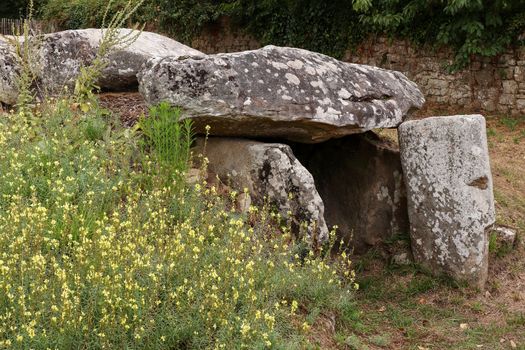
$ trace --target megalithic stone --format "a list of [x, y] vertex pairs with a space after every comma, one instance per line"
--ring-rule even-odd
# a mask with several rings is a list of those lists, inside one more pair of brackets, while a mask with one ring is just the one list
[[[40, 92], [47, 94], [59, 94], [65, 86], [71, 89], [75, 88], [75, 82], [80, 73], [82, 68], [92, 64], [100, 47], [100, 43], [106, 33], [106, 29], [81, 29], [63, 31], [44, 35], [42, 41], [30, 37], [28, 41], [37, 40], [34, 45], [38, 52], [31, 62]], [[154, 33], [123, 28], [119, 28], [115, 33], [121, 39], [136, 37], [132, 43], [114, 46], [106, 57], [106, 64], [99, 79], [96, 83], [102, 90], [123, 91], [133, 90], [138, 84], [137, 75], [144, 63], [150, 59], [155, 58], [169, 57], [173, 59], [189, 56], [200, 56], [204, 54], [167, 37]], [[17, 78], [22, 68], [10, 42], [0, 36], [0, 102], [10, 105], [15, 104], [18, 96]], [[21, 36], [10, 38], [23, 44], [26, 39]]]
[[495, 221], [493, 189], [486, 135], [485, 118], [480, 115], [460, 115], [462, 116], [432, 117], [421, 120], [407, 121], [399, 126], [399, 136], [402, 166], [407, 189], [411, 244], [416, 262], [430, 269], [433, 273], [440, 274], [444, 273], [459, 281], [465, 281], [475, 286], [483, 287], [487, 279], [488, 267], [488, 238], [487, 230]]
[[351, 134], [361, 133], [377, 128], [397, 127], [411, 112], [423, 106], [424, 98], [418, 87], [401, 73], [370, 66], [346, 63], [318, 53], [296, 48], [267, 46], [257, 50], [203, 56], [154, 58], [148, 61], [138, 75], [140, 91], [148, 104], [154, 105], [164, 101], [184, 109], [184, 117], [192, 118], [196, 132], [204, 134], [207, 125], [211, 126], [211, 133], [215, 136], [255, 137], [274, 138], [304, 143], [317, 143]]
[[244, 139], [212, 137], [205, 142], [203, 138], [198, 138], [194, 150], [196, 154], [204, 154], [208, 160], [208, 169], [222, 180], [241, 192], [245, 187], [255, 204], [261, 206], [266, 202], [279, 211], [283, 218], [290, 223], [292, 232], [299, 237], [306, 235], [313, 241], [324, 242], [328, 239], [329, 232], [324, 217], [324, 204], [315, 186], [314, 179], [310, 173], [297, 159], [288, 145], [277, 143], [267, 143]]

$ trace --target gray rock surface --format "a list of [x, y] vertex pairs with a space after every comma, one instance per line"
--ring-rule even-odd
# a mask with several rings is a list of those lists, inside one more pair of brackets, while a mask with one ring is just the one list
[[[247, 187], [250, 197], [250, 201], [257, 205], [262, 205], [266, 197], [270, 205], [275, 206], [286, 220], [292, 219], [292, 230], [299, 236], [306, 234], [310, 237], [322, 241], [327, 240], [328, 232], [324, 217], [324, 206], [315, 186], [312, 176], [293, 155], [289, 146], [277, 143], [265, 143], [243, 139], [221, 138], [210, 137], [206, 143], [205, 155], [209, 161], [208, 169], [218, 175], [221, 180], [229, 186], [241, 192]], [[194, 153], [203, 153], [203, 140], [199, 139]], [[307, 228], [302, 224], [307, 223]]]
[[194, 118], [194, 124], [199, 132], [204, 132], [205, 125], [210, 125], [212, 135], [256, 137], [278, 137], [300, 142], [313, 143], [354, 133], [360, 133], [374, 128], [397, 127], [410, 111], [421, 107], [425, 100], [419, 89], [401, 73], [368, 66], [346, 63], [321, 54], [294, 48], [267, 46], [257, 50], [189, 58], [171, 57], [150, 60], [139, 74], [139, 89], [148, 103], [155, 104], [165, 101], [183, 108], [188, 116]]
[[[43, 85], [51, 87], [51, 90], [56, 90], [65, 85], [73, 87], [74, 81], [79, 72], [81, 66], [90, 64], [95, 56], [104, 32], [100, 29], [83, 29], [79, 30], [69, 30], [46, 35], [41, 53], [41, 77]], [[168, 56], [177, 58], [189, 55], [204, 55], [199, 51], [195, 50], [176, 41], [158, 34], [147, 32], [142, 32], [135, 42], [128, 46], [118, 48], [107, 57], [108, 65], [104, 71], [99, 82], [101, 88], [112, 90], [124, 90], [136, 87], [137, 83], [137, 74], [144, 63], [151, 58]], [[118, 34], [122, 37], [130, 33], [132, 29], [120, 29]]]
[[296, 156], [314, 177], [316, 186], [325, 206], [325, 218], [329, 227], [338, 226], [338, 237], [351, 244], [356, 253], [363, 253], [372, 247], [392, 239], [395, 235], [408, 234], [407, 198], [403, 180], [399, 150], [390, 143], [381, 139], [371, 131], [365, 134], [351, 135], [317, 144], [292, 144], [292, 148]]
[[[69, 30], [45, 35], [38, 56], [34, 59], [39, 88], [45, 90], [39, 93], [58, 93], [65, 86], [72, 89], [82, 66], [89, 66], [96, 56], [104, 31], [100, 29], [82, 29], [80, 30]], [[137, 88], [137, 74], [145, 62], [152, 58], [169, 56], [177, 58], [182, 56], [195, 55], [204, 55], [199, 51], [195, 50], [176, 41], [158, 34], [143, 31], [131, 45], [116, 48], [107, 56], [107, 66], [103, 71], [98, 83], [101, 88], [106, 90], [123, 91]], [[0, 101], [12, 105], [16, 100], [17, 90], [13, 88], [15, 84], [14, 73], [19, 70], [18, 65], [9, 52], [9, 45], [4, 41], [0, 40]], [[133, 32], [131, 29], [119, 29], [119, 36], [123, 37]]]
[[19, 73], [19, 66], [11, 48], [6, 42], [0, 40], [0, 102], [9, 105], [15, 104], [18, 94], [18, 89], [16, 85], [16, 80]]
[[496, 238], [497, 242], [501, 245], [504, 245], [508, 247], [513, 247], [516, 241], [517, 234], [516, 230], [508, 227], [498, 225], [498, 226], [493, 227], [492, 231], [496, 234]]
[[411, 242], [415, 261], [438, 273], [445, 273], [457, 279], [482, 287], [486, 281], [488, 266], [488, 239], [487, 230], [495, 221], [493, 186], [487, 145], [485, 119], [479, 115], [465, 115], [467, 116], [434, 117], [416, 121], [404, 122], [399, 128], [401, 158], [407, 187]]

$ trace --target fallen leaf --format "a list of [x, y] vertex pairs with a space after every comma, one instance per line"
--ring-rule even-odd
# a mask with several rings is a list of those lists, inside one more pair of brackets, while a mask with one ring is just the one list
[[379, 309], [379, 312], [383, 312], [386, 311], [386, 307], [385, 306], [381, 306]]
[[517, 348], [517, 344], [512, 340], [510, 340], [510, 346], [513, 348]]

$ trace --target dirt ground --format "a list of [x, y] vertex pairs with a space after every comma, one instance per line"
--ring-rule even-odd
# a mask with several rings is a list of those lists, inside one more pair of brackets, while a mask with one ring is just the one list
[[125, 126], [131, 126], [137, 121], [139, 117], [147, 112], [146, 104], [142, 96], [137, 92], [125, 92], [123, 93], [104, 93], [99, 95], [99, 102], [102, 107], [106, 108], [119, 115], [120, 115], [122, 121]]
[[[488, 141], [491, 160], [498, 225], [506, 226], [516, 231], [518, 238], [512, 247], [491, 242], [489, 265], [489, 277], [485, 290], [472, 290], [445, 279], [436, 279], [429, 276], [415, 266], [394, 266], [374, 251], [357, 259], [358, 274], [361, 284], [357, 304], [363, 311], [364, 330], [353, 332], [358, 342], [348, 348], [361, 349], [389, 348], [393, 349], [525, 349], [525, 246], [523, 238], [525, 234], [525, 117], [486, 116]], [[440, 115], [468, 114], [473, 111], [427, 110], [421, 112], [418, 117]], [[393, 140], [397, 140], [397, 132], [393, 130], [384, 130], [379, 133]], [[378, 336], [385, 341], [381, 344], [373, 340]]]
[[[415, 265], [398, 266], [392, 263], [382, 252], [375, 250], [355, 258], [355, 266], [360, 286], [355, 302], [360, 313], [351, 328], [338, 329], [331, 321], [332, 316], [320, 317], [313, 329], [312, 338], [319, 348], [358, 349], [525, 349], [525, 245], [522, 238], [525, 234], [525, 117], [486, 116], [487, 130], [497, 212], [497, 224], [509, 227], [517, 232], [518, 238], [512, 247], [491, 242], [489, 281], [484, 290], [475, 290], [459, 285], [448, 279], [431, 277]], [[120, 114], [125, 125], [131, 125], [147, 109], [142, 99], [137, 93], [103, 94], [100, 99], [102, 106]], [[417, 114], [417, 118], [434, 115], [470, 114], [474, 111], [452, 110], [435, 106], [428, 106]], [[393, 130], [380, 130], [381, 135], [397, 142], [397, 132]], [[400, 240], [396, 245], [407, 245], [406, 241]]]

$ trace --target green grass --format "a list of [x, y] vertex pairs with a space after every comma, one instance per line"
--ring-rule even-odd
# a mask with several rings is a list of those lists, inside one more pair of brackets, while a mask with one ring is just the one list
[[522, 122], [524, 118], [522, 117], [517, 117], [505, 116], [500, 119], [501, 124], [507, 127], [511, 132], [515, 131], [516, 127]]
[[170, 181], [172, 176], [180, 176], [186, 172], [190, 162], [190, 149], [193, 139], [192, 124], [190, 119], [181, 120], [181, 110], [170, 106], [166, 101], [157, 106], [151, 107], [148, 118], [143, 116], [139, 121], [138, 126], [144, 137], [143, 144], [149, 151], [153, 152], [165, 171], [162, 175]]
[[[360, 288], [357, 299], [358, 308], [364, 310], [358, 331], [354, 329], [351, 339], [352, 344], [349, 348], [359, 348], [359, 346], [373, 346], [390, 348], [393, 337], [391, 333], [397, 333], [398, 341], [402, 340], [402, 347], [397, 343], [396, 348], [407, 349], [418, 349], [418, 346], [443, 349], [474, 349], [481, 344], [492, 349], [505, 349], [509, 347], [500, 346], [500, 339], [509, 339], [513, 336], [525, 333], [525, 326], [523, 313], [508, 311], [501, 305], [501, 310], [505, 315], [504, 323], [479, 324], [476, 316], [488, 311], [486, 306], [478, 301], [471, 302], [470, 299], [479, 293], [457, 285], [446, 278], [434, 278], [416, 267], [385, 268], [380, 272], [369, 273], [365, 276], [358, 277]], [[439, 296], [432, 302], [426, 298], [430, 295]], [[468, 328], [464, 330], [459, 327], [463, 323], [468, 324]]]
[[338, 341], [341, 346], [346, 346], [350, 348], [352, 350], [367, 350], [370, 348], [364, 344], [356, 335], [350, 335], [346, 337], [342, 335], [338, 335]]
[[497, 135], [495, 134], [497, 134], [495, 129], [493, 128], [487, 128], [487, 134], [489, 137], [493, 137]]

